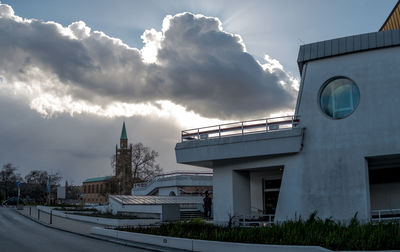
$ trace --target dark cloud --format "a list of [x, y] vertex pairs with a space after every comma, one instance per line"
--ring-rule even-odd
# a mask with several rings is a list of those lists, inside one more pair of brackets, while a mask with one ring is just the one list
[[[263, 65], [257, 62], [246, 50], [240, 36], [223, 31], [219, 19], [186, 13], [165, 17], [162, 31], [148, 30], [142, 35], [145, 45], [141, 50], [128, 47], [119, 40], [109, 37], [101, 32], [93, 31], [82, 22], [76, 22], [66, 27], [53, 22], [25, 19], [14, 15], [12, 7], [0, 3], [0, 119], [0, 165], [10, 162], [17, 166], [22, 176], [35, 169], [59, 172], [65, 178], [79, 185], [84, 178], [111, 175], [110, 156], [114, 154], [124, 118], [113, 116], [124, 115], [124, 111], [133, 117], [125, 118], [129, 140], [133, 143], [142, 142], [160, 153], [159, 164], [167, 171], [198, 168], [176, 164], [174, 146], [179, 141], [182, 124], [200, 126], [203, 121], [189, 113], [184, 113], [174, 103], [207, 117], [230, 118], [243, 118], [253, 116], [265, 116], [276, 111], [292, 109], [295, 91], [291, 86], [292, 78], [275, 62], [268, 57]], [[152, 105], [155, 109], [150, 114], [131, 113], [132, 107], [127, 106], [123, 112], [106, 111], [108, 105], [120, 102], [119, 106], [140, 103]], [[159, 111], [167, 113], [161, 116], [151, 114]], [[158, 60], [149, 64], [149, 55]], [[156, 102], [160, 100], [170, 100], [172, 104]], [[189, 122], [176, 124], [181, 119]], [[49, 113], [54, 116], [44, 118]], [[170, 110], [163, 107], [173, 106]]]
[[[28, 94], [31, 100], [43, 93], [48, 93], [55, 97], [69, 97], [73, 100], [83, 101], [94, 106], [105, 107], [113, 102], [136, 103], [153, 103], [159, 100], [169, 100], [196, 112], [205, 117], [230, 118], [240, 118], [293, 109], [295, 91], [291, 85], [292, 79], [286, 72], [277, 68], [272, 71], [266, 69], [245, 51], [245, 47], [239, 35], [224, 32], [218, 19], [186, 13], [165, 17], [163, 31], [148, 30], [144, 33], [145, 47], [157, 48], [157, 61], [153, 63], [145, 63], [143, 51], [134, 48], [130, 48], [117, 39], [111, 38], [100, 32], [93, 32], [82, 22], [76, 22], [67, 27], [63, 27], [57, 23], [34, 20], [24, 20], [14, 15], [11, 7], [1, 4], [0, 13], [0, 75], [8, 85], [23, 83], [27, 89], [40, 90]], [[47, 109], [51, 110], [52, 104], [48, 104]]]
[[130, 143], [141, 142], [160, 153], [158, 160], [160, 165], [166, 172], [179, 169], [190, 170], [195, 168], [176, 164], [174, 152], [174, 146], [179, 137], [179, 132], [176, 125], [167, 119], [157, 119], [145, 117], [123, 118], [108, 118], [84, 114], [72, 117], [67, 114], [62, 114], [48, 118], [44, 118], [13, 96], [7, 97], [0, 94], [0, 118], [2, 118], [0, 125], [0, 167], [9, 162], [18, 167], [18, 172], [25, 176], [29, 171], [37, 169], [58, 172], [66, 179], [79, 185], [85, 178], [109, 175], [113, 173], [110, 163], [110, 158], [115, 152], [115, 147], [119, 142], [123, 119], [126, 123], [128, 136]]

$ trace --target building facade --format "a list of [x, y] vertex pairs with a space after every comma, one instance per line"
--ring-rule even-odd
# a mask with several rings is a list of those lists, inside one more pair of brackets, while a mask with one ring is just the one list
[[132, 145], [129, 145], [126, 130], [125, 123], [124, 121], [122, 128], [120, 140], [120, 146], [116, 145], [115, 162], [115, 176], [109, 176], [93, 178], [86, 179], [83, 183], [83, 190], [82, 199], [84, 204], [106, 204], [108, 201], [108, 195], [113, 194], [126, 195], [130, 195], [133, 183], [132, 180]]
[[132, 145], [128, 145], [128, 140], [126, 132], [125, 122], [124, 121], [121, 134], [120, 141], [120, 147], [116, 146], [115, 163], [115, 167], [116, 173], [115, 178], [119, 196], [120, 195], [130, 195], [133, 184], [132, 169]]
[[182, 132], [182, 141], [176, 145], [175, 150], [178, 163], [207, 167], [214, 169], [214, 218], [216, 223], [225, 223], [229, 221], [230, 216], [253, 215], [267, 215], [273, 221], [283, 221], [301, 217], [306, 218], [316, 210], [319, 217], [347, 221], [356, 215], [360, 221], [368, 221], [388, 215], [392, 218], [400, 215], [400, 183], [400, 119], [398, 112], [400, 105], [400, 30], [386, 30], [308, 44], [300, 47], [298, 59], [301, 81], [294, 116], [264, 119], [257, 122], [241, 122], [234, 124]]
[[90, 178], [83, 181], [83, 190], [82, 199], [84, 204], [106, 204], [108, 201], [108, 195], [112, 193], [114, 188], [113, 187], [113, 176], [105, 176], [107, 177]]

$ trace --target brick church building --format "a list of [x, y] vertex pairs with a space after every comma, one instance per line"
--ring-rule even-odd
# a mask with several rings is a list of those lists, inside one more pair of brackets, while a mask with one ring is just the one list
[[123, 124], [120, 140], [120, 146], [116, 145], [115, 162], [115, 176], [109, 176], [93, 178], [89, 178], [83, 181], [83, 195], [82, 199], [84, 204], [103, 204], [107, 203], [108, 199], [108, 195], [112, 194], [125, 195], [131, 195], [131, 190], [133, 185], [132, 170], [132, 145], [128, 145], [128, 140], [126, 131], [125, 122]]

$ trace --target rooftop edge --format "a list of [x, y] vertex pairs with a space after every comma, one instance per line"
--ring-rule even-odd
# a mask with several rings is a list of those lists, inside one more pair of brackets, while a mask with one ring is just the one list
[[300, 73], [301, 76], [304, 64], [309, 61], [348, 54], [365, 51], [378, 49], [400, 45], [400, 30], [388, 30], [384, 31], [374, 32], [350, 36], [318, 42], [302, 45], [300, 47], [297, 61]]

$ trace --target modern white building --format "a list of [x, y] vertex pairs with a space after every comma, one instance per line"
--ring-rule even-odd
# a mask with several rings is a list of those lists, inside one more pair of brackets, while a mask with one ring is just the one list
[[151, 180], [147, 182], [143, 183], [137, 183], [133, 185], [132, 191], [132, 195], [141, 196], [151, 195], [154, 196], [201, 196], [207, 191], [212, 192], [213, 178], [213, 174], [208, 172], [198, 172], [180, 171], [178, 172], [173, 172], [160, 175], [155, 177]]
[[301, 75], [301, 83], [294, 115], [287, 117], [266, 119], [183, 131], [181, 141], [175, 147], [177, 162], [213, 169], [214, 219], [216, 223], [226, 223], [231, 216], [268, 214], [273, 216], [276, 222], [300, 217], [307, 218], [312, 212], [317, 211], [319, 217], [347, 221], [356, 214], [360, 220], [369, 221], [373, 217], [387, 213], [392, 217], [398, 214], [395, 209], [400, 209], [400, 30], [388, 30], [382, 31], [330, 40], [300, 46], [298, 64]]

